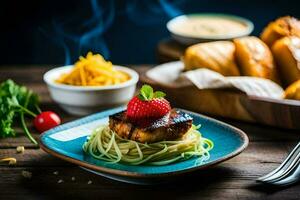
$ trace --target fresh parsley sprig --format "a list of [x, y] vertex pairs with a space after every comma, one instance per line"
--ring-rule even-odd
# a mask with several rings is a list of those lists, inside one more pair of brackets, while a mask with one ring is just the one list
[[26, 87], [18, 85], [14, 82], [9, 79], [0, 84], [0, 137], [7, 137], [16, 136], [16, 132], [13, 128], [14, 123], [16, 120], [20, 120], [25, 133], [30, 140], [32, 142], [37, 145], [38, 144], [31, 134], [28, 130], [25, 121], [25, 114], [36, 118], [36, 114], [32, 110], [37, 110], [39, 103], [38, 95], [34, 93]]

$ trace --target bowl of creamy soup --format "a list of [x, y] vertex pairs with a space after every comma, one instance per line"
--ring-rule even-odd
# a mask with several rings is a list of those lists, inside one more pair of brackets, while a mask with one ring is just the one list
[[201, 42], [205, 42], [219, 40], [230, 40], [234, 38], [246, 36], [252, 32], [254, 27], [252, 22], [250, 20], [240, 17], [232, 15], [224, 14], [205, 13], [203, 14], [196, 14], [182, 15], [174, 18], [167, 23], [167, 28], [175, 40], [183, 44], [189, 45]]

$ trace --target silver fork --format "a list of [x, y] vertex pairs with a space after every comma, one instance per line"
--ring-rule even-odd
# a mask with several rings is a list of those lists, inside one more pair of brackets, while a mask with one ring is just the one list
[[257, 179], [258, 183], [259, 182], [280, 186], [286, 186], [294, 183], [300, 180], [300, 141], [284, 161], [280, 166], [273, 171], [268, 174]]

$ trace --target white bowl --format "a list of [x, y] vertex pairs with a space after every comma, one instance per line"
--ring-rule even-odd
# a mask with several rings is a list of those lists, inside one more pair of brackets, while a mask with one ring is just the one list
[[51, 96], [53, 100], [57, 103], [66, 111], [71, 114], [78, 115], [85, 115], [99, 111], [105, 109], [124, 105], [133, 97], [139, 77], [137, 73], [133, 70], [125, 67], [119, 66], [113, 66], [118, 70], [128, 73], [131, 79], [123, 83], [115, 85], [107, 86], [75, 86], [60, 84], [55, 82], [62, 74], [71, 71], [73, 66], [71, 64], [70, 66], [66, 66], [52, 69], [45, 73], [43, 78], [47, 85]]
[[[195, 13], [193, 14], [181, 15], [170, 20], [166, 25], [168, 30], [173, 38], [174, 39], [178, 42], [185, 45], [190, 45], [203, 42], [208, 42], [220, 40], [231, 40], [235, 38], [246, 36], [250, 34], [253, 30], [254, 26], [252, 22], [249, 20], [245, 18], [233, 15], [218, 13]], [[233, 33], [235, 34], [227, 34], [216, 36], [211, 35], [211, 36], [192, 35], [180, 33], [176, 30], [182, 30], [185, 24], [190, 22], [189, 21], [193, 18], [207, 18], [226, 19], [238, 22], [245, 25], [245, 30], [241, 32]]]

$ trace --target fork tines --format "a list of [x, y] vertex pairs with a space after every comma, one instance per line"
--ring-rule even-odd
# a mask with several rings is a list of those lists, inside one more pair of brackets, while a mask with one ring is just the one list
[[300, 179], [300, 166], [299, 168], [300, 160], [300, 143], [297, 144], [297, 145], [288, 156], [280, 166], [268, 174], [257, 179], [258, 182], [260, 182], [274, 185], [283, 186], [289, 185], [296, 182]]

